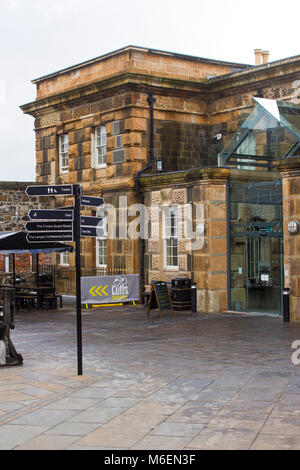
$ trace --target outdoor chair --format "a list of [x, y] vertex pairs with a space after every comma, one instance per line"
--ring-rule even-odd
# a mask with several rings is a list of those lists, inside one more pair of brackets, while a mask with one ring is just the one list
[[44, 289], [43, 291], [40, 295], [40, 300], [39, 298], [41, 308], [56, 309], [57, 309], [57, 302], [59, 299], [60, 303], [60, 308], [62, 308], [62, 295], [56, 293], [54, 288]]
[[29, 311], [36, 306], [36, 302], [37, 298], [35, 294], [32, 294], [28, 293], [24, 294], [20, 293], [15, 296], [16, 306], [17, 309], [25, 309]]

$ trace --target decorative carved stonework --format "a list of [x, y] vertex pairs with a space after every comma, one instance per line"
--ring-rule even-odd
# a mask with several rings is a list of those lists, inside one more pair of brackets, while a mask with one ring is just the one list
[[178, 259], [179, 263], [179, 270], [181, 271], [185, 271], [187, 268], [187, 259], [186, 255], [179, 255]]
[[188, 248], [188, 247], [190, 243], [188, 240], [184, 239], [179, 239], [178, 242], [178, 249], [179, 253], [187, 253], [189, 251]]
[[172, 279], [177, 278], [190, 278], [191, 275], [190, 272], [186, 272], [170, 271], [171, 272], [166, 272], [164, 273], [165, 281], [167, 282], [171, 282]]
[[157, 240], [153, 241], [155, 240], [149, 240], [148, 243], [148, 253], [159, 253], [159, 241]]
[[158, 255], [152, 255], [152, 270], [156, 270], [155, 271], [159, 270], [160, 260], [160, 256]]
[[162, 189], [161, 192], [161, 198], [163, 203], [166, 204], [171, 204], [172, 202], [172, 188], [168, 188], [166, 189]]
[[56, 124], [60, 122], [60, 113], [53, 113], [45, 116], [41, 116], [40, 119], [40, 127], [46, 127], [50, 125]]
[[172, 202], [175, 203], [185, 203], [186, 201], [186, 189], [173, 189], [172, 194]]
[[159, 191], [153, 191], [151, 194], [151, 204], [156, 204], [158, 205], [162, 203], [161, 192]]

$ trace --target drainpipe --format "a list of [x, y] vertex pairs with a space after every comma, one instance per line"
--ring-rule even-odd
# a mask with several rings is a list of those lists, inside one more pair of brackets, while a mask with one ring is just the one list
[[227, 309], [230, 310], [232, 309], [231, 304], [231, 254], [230, 223], [231, 219], [230, 196], [230, 183], [227, 179], [226, 184], [226, 227], [227, 249]]
[[[147, 100], [149, 104], [150, 110], [150, 163], [145, 167], [139, 171], [135, 175], [135, 188], [136, 192], [139, 197], [141, 206], [144, 204], [144, 196], [143, 191], [141, 191], [139, 179], [140, 175], [149, 169], [153, 167], [154, 161], [154, 104], [156, 100], [153, 94], [149, 94]], [[143, 302], [143, 298], [145, 289], [144, 264], [145, 242], [144, 237], [141, 237], [140, 244], [140, 269], [141, 291], [141, 302]], [[145, 226], [141, 223], [141, 227]]]

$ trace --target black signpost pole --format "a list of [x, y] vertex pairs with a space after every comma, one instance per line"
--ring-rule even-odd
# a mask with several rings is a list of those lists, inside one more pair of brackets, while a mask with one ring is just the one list
[[82, 367], [82, 330], [81, 307], [81, 276], [80, 253], [80, 206], [81, 186], [77, 184], [73, 184], [73, 193], [75, 197], [74, 218], [74, 234], [75, 248], [76, 282], [76, 310], [77, 332], [77, 355], [78, 371], [78, 375], [82, 375], [83, 372]]
[[[80, 248], [81, 226], [80, 207], [83, 201], [86, 205], [96, 205], [98, 206], [103, 204], [103, 198], [87, 198], [84, 202], [82, 199], [82, 187], [77, 183], [72, 185], [28, 186], [25, 193], [29, 196], [60, 196], [73, 195], [75, 199], [74, 204], [71, 208], [58, 208], [57, 210], [49, 209], [39, 210], [31, 209], [28, 213], [30, 221], [26, 223], [26, 227], [27, 233], [26, 238], [29, 243], [38, 243], [53, 241], [75, 241], [76, 290], [76, 313], [77, 335], [77, 353], [78, 375], [82, 375], [83, 371], [82, 362], [82, 329], [81, 306], [81, 255]], [[38, 261], [37, 263], [37, 272], [38, 270]]]

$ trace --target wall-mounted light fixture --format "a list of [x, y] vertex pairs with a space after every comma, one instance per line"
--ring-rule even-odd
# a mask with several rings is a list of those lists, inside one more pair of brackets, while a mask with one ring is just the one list
[[299, 229], [299, 222], [295, 220], [293, 220], [289, 222], [287, 227], [290, 234], [294, 234], [298, 233]]

